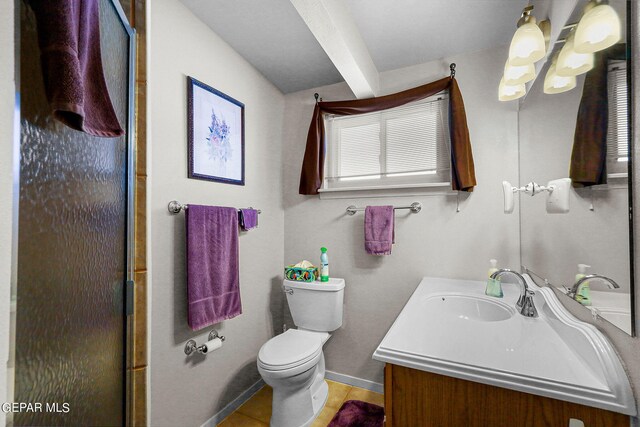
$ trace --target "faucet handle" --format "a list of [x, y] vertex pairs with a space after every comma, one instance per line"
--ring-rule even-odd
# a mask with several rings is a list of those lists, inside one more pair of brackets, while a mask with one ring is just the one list
[[528, 299], [530, 300], [535, 295], [534, 291], [527, 288], [520, 296], [517, 301], [516, 306], [519, 308], [523, 308], [523, 307]]
[[535, 292], [531, 290], [527, 289], [524, 295], [523, 294], [518, 302], [519, 304], [522, 299], [522, 304], [517, 306], [520, 308], [520, 313], [526, 317], [538, 317], [537, 309], [536, 309], [533, 298]]

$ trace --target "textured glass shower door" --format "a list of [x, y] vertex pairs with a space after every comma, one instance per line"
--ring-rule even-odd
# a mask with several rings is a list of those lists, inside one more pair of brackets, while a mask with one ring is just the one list
[[16, 332], [13, 357], [15, 364], [14, 402], [41, 403], [42, 411], [12, 413], [13, 425], [123, 425], [125, 421], [126, 341], [125, 283], [130, 273], [130, 234], [131, 180], [129, 175], [132, 162], [131, 141], [131, 61], [134, 54], [131, 29], [122, 19], [122, 11], [110, 0], [100, 0], [100, 15], [102, 58], [109, 93], [121, 125], [127, 134], [118, 138], [97, 138], [71, 129], [54, 120], [45, 97], [34, 15], [25, 1], [21, 1], [20, 48], [20, 111], [21, 117], [20, 170]]

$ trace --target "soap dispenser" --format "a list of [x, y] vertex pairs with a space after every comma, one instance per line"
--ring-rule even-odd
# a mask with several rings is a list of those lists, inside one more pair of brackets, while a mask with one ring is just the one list
[[488, 272], [488, 278], [485, 293], [487, 295], [499, 298], [503, 298], [503, 292], [500, 279], [495, 279], [491, 278], [492, 274], [498, 271], [497, 264], [497, 259], [492, 259], [489, 261], [491, 266]]
[[495, 259], [491, 259], [489, 260], [491, 267], [488, 271], [488, 277], [492, 277], [490, 276], [497, 271], [498, 271], [497, 264], [497, 260]]
[[[587, 280], [580, 284], [576, 292], [575, 300], [586, 306], [590, 306], [591, 305], [589, 280]], [[574, 283], [586, 276], [586, 270], [592, 266], [584, 264], [578, 264], [578, 274], [576, 274]]]

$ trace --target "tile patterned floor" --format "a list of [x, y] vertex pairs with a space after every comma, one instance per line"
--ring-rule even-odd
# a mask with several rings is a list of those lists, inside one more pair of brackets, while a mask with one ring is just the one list
[[[272, 391], [269, 386], [265, 386], [255, 394], [239, 408], [220, 423], [218, 427], [268, 427], [271, 414], [271, 407]], [[359, 400], [379, 405], [384, 407], [384, 399], [382, 394], [336, 382], [327, 380], [329, 388], [329, 393], [327, 401], [323, 409], [312, 425], [312, 427], [326, 427], [345, 401], [350, 400]]]

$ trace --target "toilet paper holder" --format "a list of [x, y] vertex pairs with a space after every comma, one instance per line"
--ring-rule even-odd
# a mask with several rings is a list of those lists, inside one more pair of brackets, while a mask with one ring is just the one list
[[[187, 341], [185, 346], [184, 351], [186, 355], [190, 355], [196, 351], [203, 354], [208, 354], [208, 349], [206, 345], [202, 345], [198, 346], [195, 340], [191, 339]], [[211, 341], [217, 338], [224, 342], [226, 338], [223, 336], [218, 334], [217, 330], [211, 330], [208, 336], [208, 341]]]

